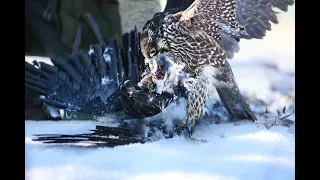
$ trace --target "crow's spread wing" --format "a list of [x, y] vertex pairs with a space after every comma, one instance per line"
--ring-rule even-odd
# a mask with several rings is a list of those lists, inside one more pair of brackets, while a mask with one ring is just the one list
[[[64, 109], [70, 111], [76, 111], [94, 115], [95, 116], [101, 116], [118, 110], [126, 112], [129, 117], [140, 118], [154, 115], [159, 113], [163, 107], [158, 106], [163, 102], [169, 102], [173, 97], [165, 94], [159, 95], [145, 91], [138, 90], [134, 91], [129, 96], [128, 89], [137, 89], [134, 86], [140, 79], [145, 67], [140, 50], [139, 38], [139, 34], [135, 29], [129, 33], [122, 34], [122, 45], [115, 36], [112, 40], [109, 46], [103, 47], [99, 45], [92, 45], [90, 49], [89, 53], [81, 51], [73, 54], [67, 58], [63, 59], [51, 59], [53, 66], [42, 62], [38, 62], [34, 61], [34, 64], [25, 63], [25, 88], [34, 92], [40, 96], [40, 100], [49, 106], [58, 109]], [[126, 86], [120, 91], [120, 86], [127, 80], [131, 81], [130, 86]], [[148, 100], [152, 98], [152, 103]]]

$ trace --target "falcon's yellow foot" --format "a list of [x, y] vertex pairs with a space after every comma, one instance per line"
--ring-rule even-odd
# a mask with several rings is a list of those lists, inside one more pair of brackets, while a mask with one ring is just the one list
[[152, 76], [150, 75], [145, 76], [138, 84], [138, 87], [143, 90], [153, 90], [155, 85], [152, 80]]
[[189, 121], [187, 117], [183, 120], [182, 121], [180, 127], [177, 128], [176, 131], [178, 135], [182, 135], [187, 138], [190, 139], [191, 139], [191, 138], [195, 124], [194, 121]]
[[175, 132], [179, 135], [181, 135], [187, 139], [185, 140], [188, 140], [192, 142], [208, 142], [205, 140], [200, 139], [200, 140], [193, 137], [192, 136], [193, 131], [195, 126], [195, 121], [188, 121], [188, 120], [186, 117], [176, 129], [175, 127]]

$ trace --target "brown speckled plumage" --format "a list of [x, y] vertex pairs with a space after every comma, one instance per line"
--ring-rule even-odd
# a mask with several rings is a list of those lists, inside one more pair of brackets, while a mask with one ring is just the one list
[[216, 87], [223, 102], [231, 115], [235, 118], [256, 119], [246, 102], [243, 99], [237, 86], [230, 67], [227, 60], [232, 58], [234, 53], [239, 51], [238, 39], [251, 39], [253, 38], [260, 39], [264, 37], [267, 30], [271, 30], [270, 21], [274, 23], [278, 23], [276, 14], [271, 8], [277, 7], [283, 11], [287, 11], [288, 6], [293, 4], [293, 0], [195, 0], [186, 10], [178, 12], [165, 12], [156, 14], [153, 19], [147, 22], [143, 29], [141, 36], [141, 45], [142, 51], [148, 62], [159, 54], [165, 54], [177, 64], [184, 64], [195, 78], [195, 81], [189, 93], [188, 101], [186, 122], [192, 127], [202, 116], [203, 109], [207, 100], [211, 85]]

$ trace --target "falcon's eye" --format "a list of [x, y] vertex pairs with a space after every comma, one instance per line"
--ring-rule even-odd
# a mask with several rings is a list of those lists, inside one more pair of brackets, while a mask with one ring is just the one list
[[151, 56], [149, 57], [153, 57], [156, 53], [156, 49], [154, 48], [152, 48], [149, 55]]

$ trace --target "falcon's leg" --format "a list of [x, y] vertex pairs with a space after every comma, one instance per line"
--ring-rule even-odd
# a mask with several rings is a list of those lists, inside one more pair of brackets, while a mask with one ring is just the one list
[[203, 114], [203, 110], [205, 106], [208, 96], [209, 84], [210, 80], [206, 73], [203, 73], [197, 77], [188, 96], [187, 113], [187, 114], [186, 118], [182, 121], [182, 126], [187, 133], [188, 136], [191, 136], [192, 133], [196, 123], [200, 120]]
[[256, 117], [245, 100], [241, 94], [239, 89], [236, 83], [230, 66], [227, 60], [224, 65], [221, 65], [218, 69], [212, 66], [208, 66], [202, 69], [202, 71], [197, 77], [190, 92], [189, 91], [187, 110], [187, 115], [185, 119], [182, 123], [182, 127], [183, 127], [188, 136], [191, 136], [196, 123], [200, 120], [203, 114], [203, 108], [204, 108], [209, 95], [210, 87], [216, 87], [218, 93], [222, 102], [226, 108], [230, 115], [232, 119], [237, 120], [241, 119], [256, 120]]

